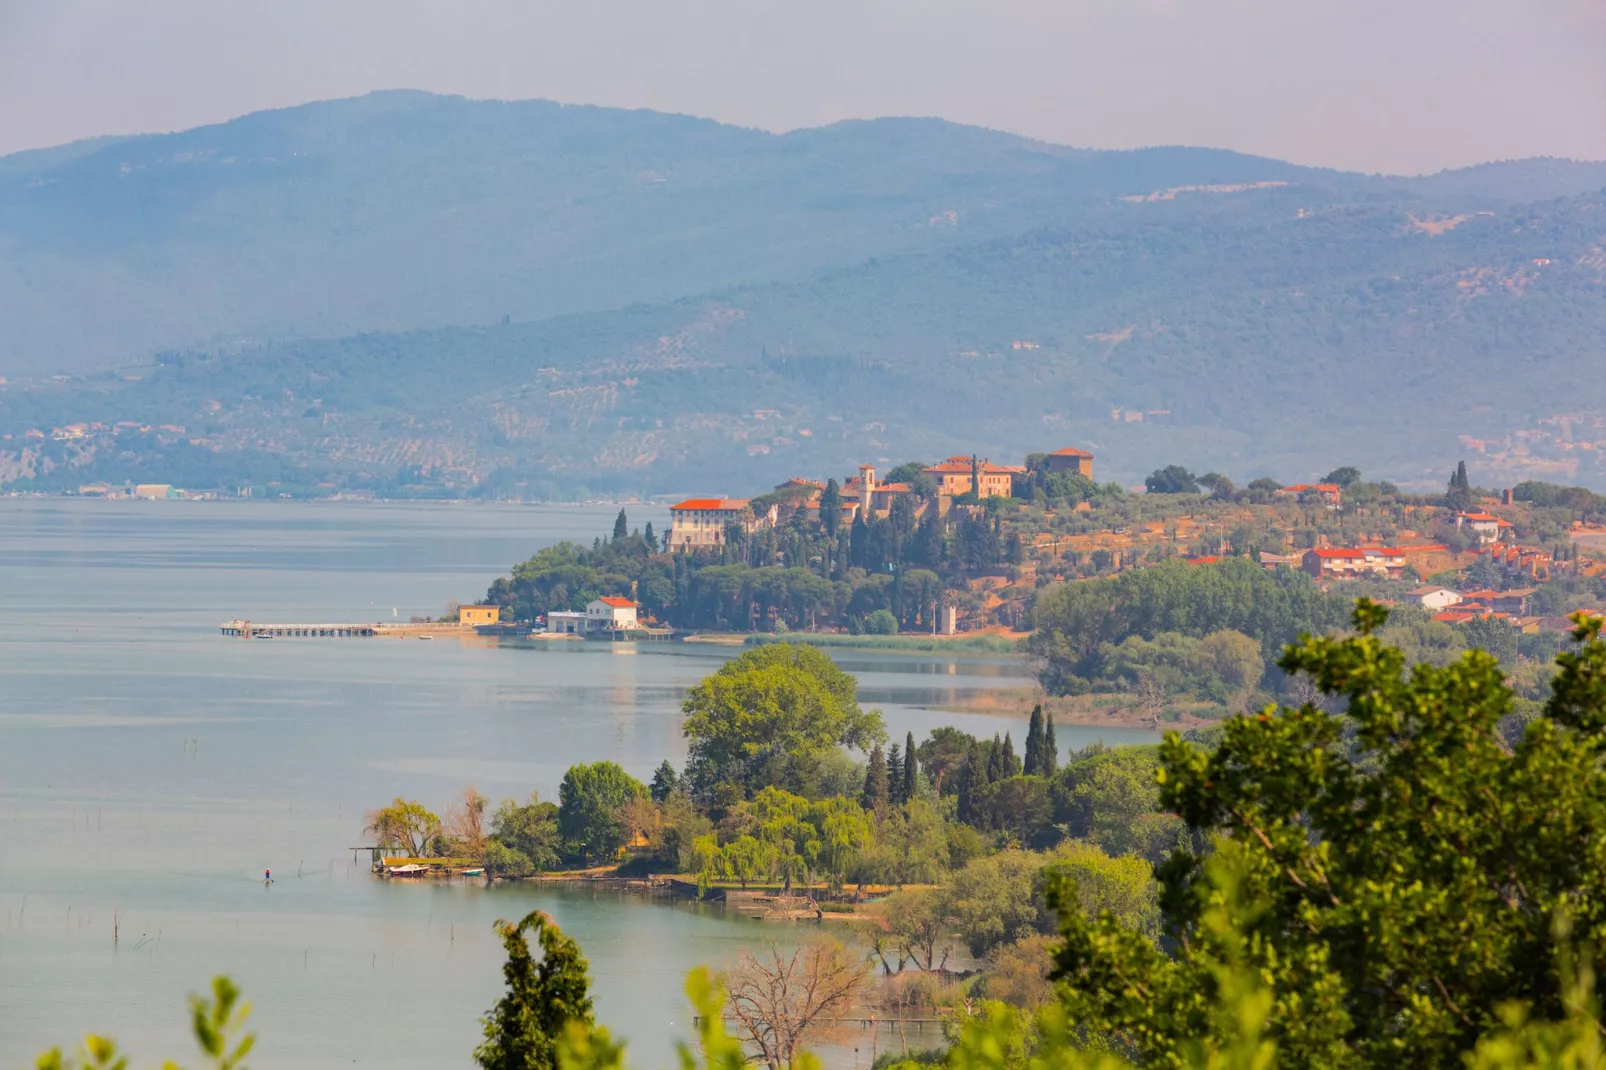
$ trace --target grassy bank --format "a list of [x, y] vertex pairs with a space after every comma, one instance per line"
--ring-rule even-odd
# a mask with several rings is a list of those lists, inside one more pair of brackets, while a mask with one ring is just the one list
[[787, 632], [789, 633], [748, 635], [744, 641], [748, 646], [780, 642], [804, 644], [820, 647], [881, 651], [931, 652], [944, 654], [1005, 655], [1019, 652], [1016, 641], [1004, 636], [991, 634], [948, 637], [913, 635], [858, 635], [823, 633]]

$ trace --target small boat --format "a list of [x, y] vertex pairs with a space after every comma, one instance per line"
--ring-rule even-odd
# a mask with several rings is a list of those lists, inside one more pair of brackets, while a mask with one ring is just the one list
[[461, 871], [461, 876], [482, 876], [485, 872], [483, 868], [472, 868]]
[[421, 876], [428, 872], [429, 866], [417, 863], [410, 863], [399, 866], [389, 867], [385, 870], [386, 876], [407, 877], [414, 877]]
[[272, 633], [265, 631], [258, 631], [253, 633], [251, 638], [261, 640], [270, 640], [276, 638]]
[[429, 635], [420, 635], [415, 638], [422, 640], [433, 640], [435, 636]]

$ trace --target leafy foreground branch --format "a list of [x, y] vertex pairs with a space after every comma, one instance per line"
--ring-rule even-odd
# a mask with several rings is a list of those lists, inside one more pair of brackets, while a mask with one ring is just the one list
[[[1447, 666], [1414, 665], [1378, 638], [1387, 613], [1362, 600], [1349, 637], [1302, 637], [1279, 660], [1284, 672], [1309, 676], [1326, 701], [1230, 719], [1210, 749], [1171, 734], [1160, 751], [1159, 806], [1185, 824], [1188, 833], [1158, 867], [1159, 917], [1133, 906], [1132, 881], [1080, 845], [1052, 855], [1043, 885], [1060, 918], [1050, 998], [1035, 1014], [994, 1000], [969, 1000], [950, 1023], [943, 1061], [952, 1070], [1115, 1070], [1127, 1067], [1215, 1070], [1353, 1070], [1466, 1067], [1472, 1070], [1606, 1070], [1592, 967], [1606, 944], [1606, 656], [1597, 620], [1579, 620], [1574, 649], [1560, 656], [1552, 696], [1540, 715], [1514, 730], [1515, 697], [1495, 658], [1473, 650]], [[866, 971], [838, 946], [795, 954], [750, 954], [728, 975], [694, 972], [687, 988], [699, 1017], [701, 1055], [682, 1050], [682, 1070], [738, 1070], [755, 1050], [769, 1070], [813, 1068], [804, 1048], [829, 1039], [821, 1026], [851, 1004]], [[508, 949], [507, 993], [488, 1017], [476, 1060], [485, 1070], [622, 1070], [625, 1050], [593, 1018], [584, 958], [544, 914], [497, 926]], [[923, 890], [887, 913], [876, 953], [929, 966], [958, 914], [1008, 917], [962, 873], [941, 894]], [[210, 1066], [242, 1069], [250, 1038], [231, 1048], [228, 1039], [244, 1016], [233, 987], [220, 979], [211, 1000], [195, 1000], [195, 1025]], [[125, 1067], [111, 1042], [91, 1037], [81, 1064], [50, 1053], [40, 1066]], [[1031, 856], [1006, 851], [993, 859], [1001, 872]]]

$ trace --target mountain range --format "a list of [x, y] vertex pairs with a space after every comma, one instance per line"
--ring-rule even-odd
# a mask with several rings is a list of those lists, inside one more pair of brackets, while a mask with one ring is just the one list
[[1600, 484], [1606, 390], [1595, 377], [1606, 343], [1606, 164], [1521, 160], [1418, 178], [1356, 175], [1207, 149], [1077, 150], [934, 120], [875, 120], [777, 135], [665, 114], [396, 92], [259, 114], [178, 134], [106, 139], [0, 158], [0, 484], [49, 490], [102, 479], [547, 495], [599, 490], [744, 492], [789, 475], [972, 452], [1014, 460], [1027, 451], [1079, 444], [1101, 455], [1101, 474], [1128, 481], [1163, 463], [1299, 479], [1347, 462], [1402, 482], [1434, 483], [1463, 455], [1487, 484], [1528, 474]]

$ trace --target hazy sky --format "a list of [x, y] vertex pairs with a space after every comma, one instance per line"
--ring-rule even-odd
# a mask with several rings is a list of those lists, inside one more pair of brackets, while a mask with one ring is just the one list
[[411, 87], [483, 97], [533, 97], [691, 113], [776, 131], [865, 115], [935, 115], [1077, 145], [1109, 148], [1178, 143], [1226, 147], [1316, 164], [1405, 173], [1534, 154], [1606, 159], [1606, 0], [650, 0], [6, 0], [0, 0], [0, 153], [98, 134], [185, 128], [254, 110], [386, 88]]

